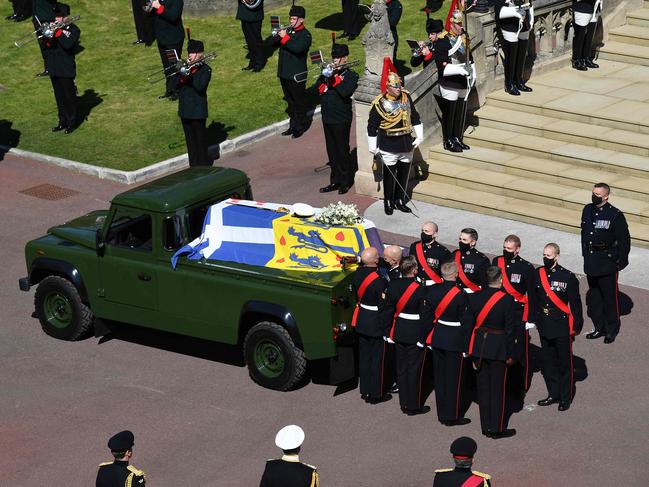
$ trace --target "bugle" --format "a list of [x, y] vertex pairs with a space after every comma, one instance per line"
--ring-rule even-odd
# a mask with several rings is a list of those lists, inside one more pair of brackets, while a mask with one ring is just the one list
[[215, 52], [211, 52], [204, 55], [199, 59], [192, 61], [184, 60], [180, 59], [173, 64], [166, 67], [153, 73], [147, 77], [149, 83], [154, 84], [168, 79], [174, 76], [181, 75], [186, 76], [191, 73], [191, 69], [214, 59], [218, 56]]
[[313, 77], [323, 76], [326, 80], [337, 73], [360, 64], [360, 59], [348, 62], [337, 65], [332, 62], [322, 62], [306, 71], [298, 73], [294, 76], [294, 82], [303, 83], [307, 81], [309, 76], [309, 72], [313, 72]]
[[80, 15], [73, 17], [65, 17], [62, 21], [46, 22], [41, 23], [36, 19], [40, 26], [34, 31], [14, 41], [14, 45], [19, 48], [34, 41], [44, 38], [52, 38], [57, 30], [62, 28], [80, 19]]

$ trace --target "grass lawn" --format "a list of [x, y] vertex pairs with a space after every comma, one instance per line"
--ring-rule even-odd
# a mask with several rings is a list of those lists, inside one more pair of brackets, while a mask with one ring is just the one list
[[[36, 42], [17, 50], [12, 44], [15, 39], [33, 30], [31, 22], [14, 23], [0, 20], [0, 64], [4, 69], [0, 81], [0, 143], [91, 164], [125, 170], [133, 170], [186, 152], [183, 134], [177, 114], [177, 103], [157, 99], [164, 90], [163, 82], [153, 85], [147, 82], [147, 75], [161, 67], [156, 47], [133, 46], [135, 31], [129, 3], [121, 0], [106, 0], [99, 2], [80, 0], [71, 3], [72, 15], [80, 15], [81, 44], [84, 50], [77, 55], [77, 82], [80, 111], [88, 117], [73, 134], [52, 133], [50, 129], [57, 123], [56, 106], [50, 80], [33, 76], [44, 67]], [[272, 55], [262, 73], [241, 72], [240, 68], [248, 63], [240, 23], [232, 17], [184, 17], [184, 24], [191, 29], [192, 36], [205, 42], [207, 51], [217, 51], [218, 58], [211, 62], [213, 73], [208, 95], [210, 116], [208, 120], [210, 143], [216, 143], [286, 118], [279, 82], [276, 77], [277, 51]], [[312, 51], [320, 47], [328, 57], [331, 31], [341, 32], [340, 2], [324, 2], [320, 0], [303, 0], [298, 3], [307, 8], [306, 24], [313, 36]], [[425, 39], [425, 14], [419, 11], [425, 0], [402, 0], [404, 11], [399, 27], [399, 59], [409, 59], [410, 53], [405, 39]], [[270, 32], [269, 14], [278, 14], [284, 23], [288, 18], [288, 7], [266, 12], [262, 34], [267, 37]], [[365, 59], [360, 36], [350, 43], [351, 59]], [[11, 14], [9, 2], [1, 2], [0, 17]], [[435, 15], [443, 19], [447, 12], [448, 1]]]

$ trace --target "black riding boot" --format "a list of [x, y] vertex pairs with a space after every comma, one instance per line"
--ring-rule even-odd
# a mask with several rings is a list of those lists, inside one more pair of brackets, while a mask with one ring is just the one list
[[525, 67], [525, 62], [527, 54], [528, 45], [529, 41], [519, 39], [517, 53], [516, 61], [515, 76], [513, 82], [520, 92], [532, 92], [532, 88], [528, 87], [525, 83], [523, 79], [523, 75]]
[[596, 22], [590, 22], [586, 28], [586, 31], [583, 48], [581, 57], [582, 61], [587, 68], [597, 68], [600, 66], [593, 62], [594, 57], [593, 54], [593, 45], [592, 47], [595, 32], [597, 24]]
[[395, 181], [393, 173], [396, 169], [396, 165], [390, 166], [383, 164], [383, 176], [384, 198], [384, 210], [387, 215], [392, 215], [395, 207], [394, 203]]
[[502, 47], [505, 55], [504, 64], [505, 86], [505, 91], [510, 94], [517, 96], [521, 94], [515, 84], [515, 72], [518, 47], [518, 42], [509, 42], [504, 39]]
[[407, 194], [411, 164], [413, 163], [398, 162], [397, 165], [397, 175], [396, 173], [398, 183], [395, 188], [395, 192], [396, 196], [395, 201], [395, 207], [399, 210], [405, 213], [411, 213], [412, 211], [406, 204], [409, 199]]

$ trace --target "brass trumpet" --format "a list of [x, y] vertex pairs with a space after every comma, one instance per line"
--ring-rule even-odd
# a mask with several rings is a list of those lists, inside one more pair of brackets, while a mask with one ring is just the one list
[[313, 77], [323, 76], [324, 78], [328, 78], [332, 76], [337, 72], [356, 66], [360, 64], [360, 59], [337, 65], [332, 61], [325, 61], [320, 50], [310, 53], [311, 60], [314, 66], [307, 70], [294, 75], [294, 82], [303, 83], [307, 81], [310, 72], [313, 72]]
[[427, 47], [429, 51], [433, 51], [434, 49], [432, 41], [428, 40], [429, 41], [424, 41], [422, 46], [418, 41], [407, 40], [407, 42], [411, 48], [413, 56], [421, 56], [424, 47]]
[[142, 10], [146, 13], [151, 13], [154, 9], [152, 5], [153, 0], [146, 0], [145, 4], [142, 6]]
[[293, 33], [293, 29], [291, 25], [281, 25], [279, 16], [272, 15], [270, 18], [271, 28], [271, 36], [276, 37], [281, 30], [286, 30], [288, 34]]
[[34, 41], [44, 38], [52, 38], [57, 30], [62, 28], [80, 19], [80, 15], [73, 17], [67, 17], [58, 22], [57, 21], [51, 22], [45, 22], [41, 23], [36, 17], [39, 26], [36, 30], [14, 41], [14, 45], [19, 48]]
[[191, 61], [179, 59], [174, 63], [161, 71], [157, 71], [148, 76], [147, 79], [149, 83], [154, 84], [165, 80], [174, 76], [181, 75], [185, 76], [190, 74], [192, 68], [208, 62], [216, 58], [217, 54], [215, 52], [211, 52], [204, 55], [199, 59]]

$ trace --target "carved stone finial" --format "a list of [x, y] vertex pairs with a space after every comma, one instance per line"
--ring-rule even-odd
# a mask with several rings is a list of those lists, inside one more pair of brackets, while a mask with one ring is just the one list
[[370, 25], [361, 42], [365, 47], [366, 61], [365, 74], [380, 76], [383, 68], [383, 61], [384, 57], [392, 57], [394, 45], [395, 41], [391, 32], [387, 14], [387, 8], [385, 0], [374, 0], [371, 9], [371, 14]]

